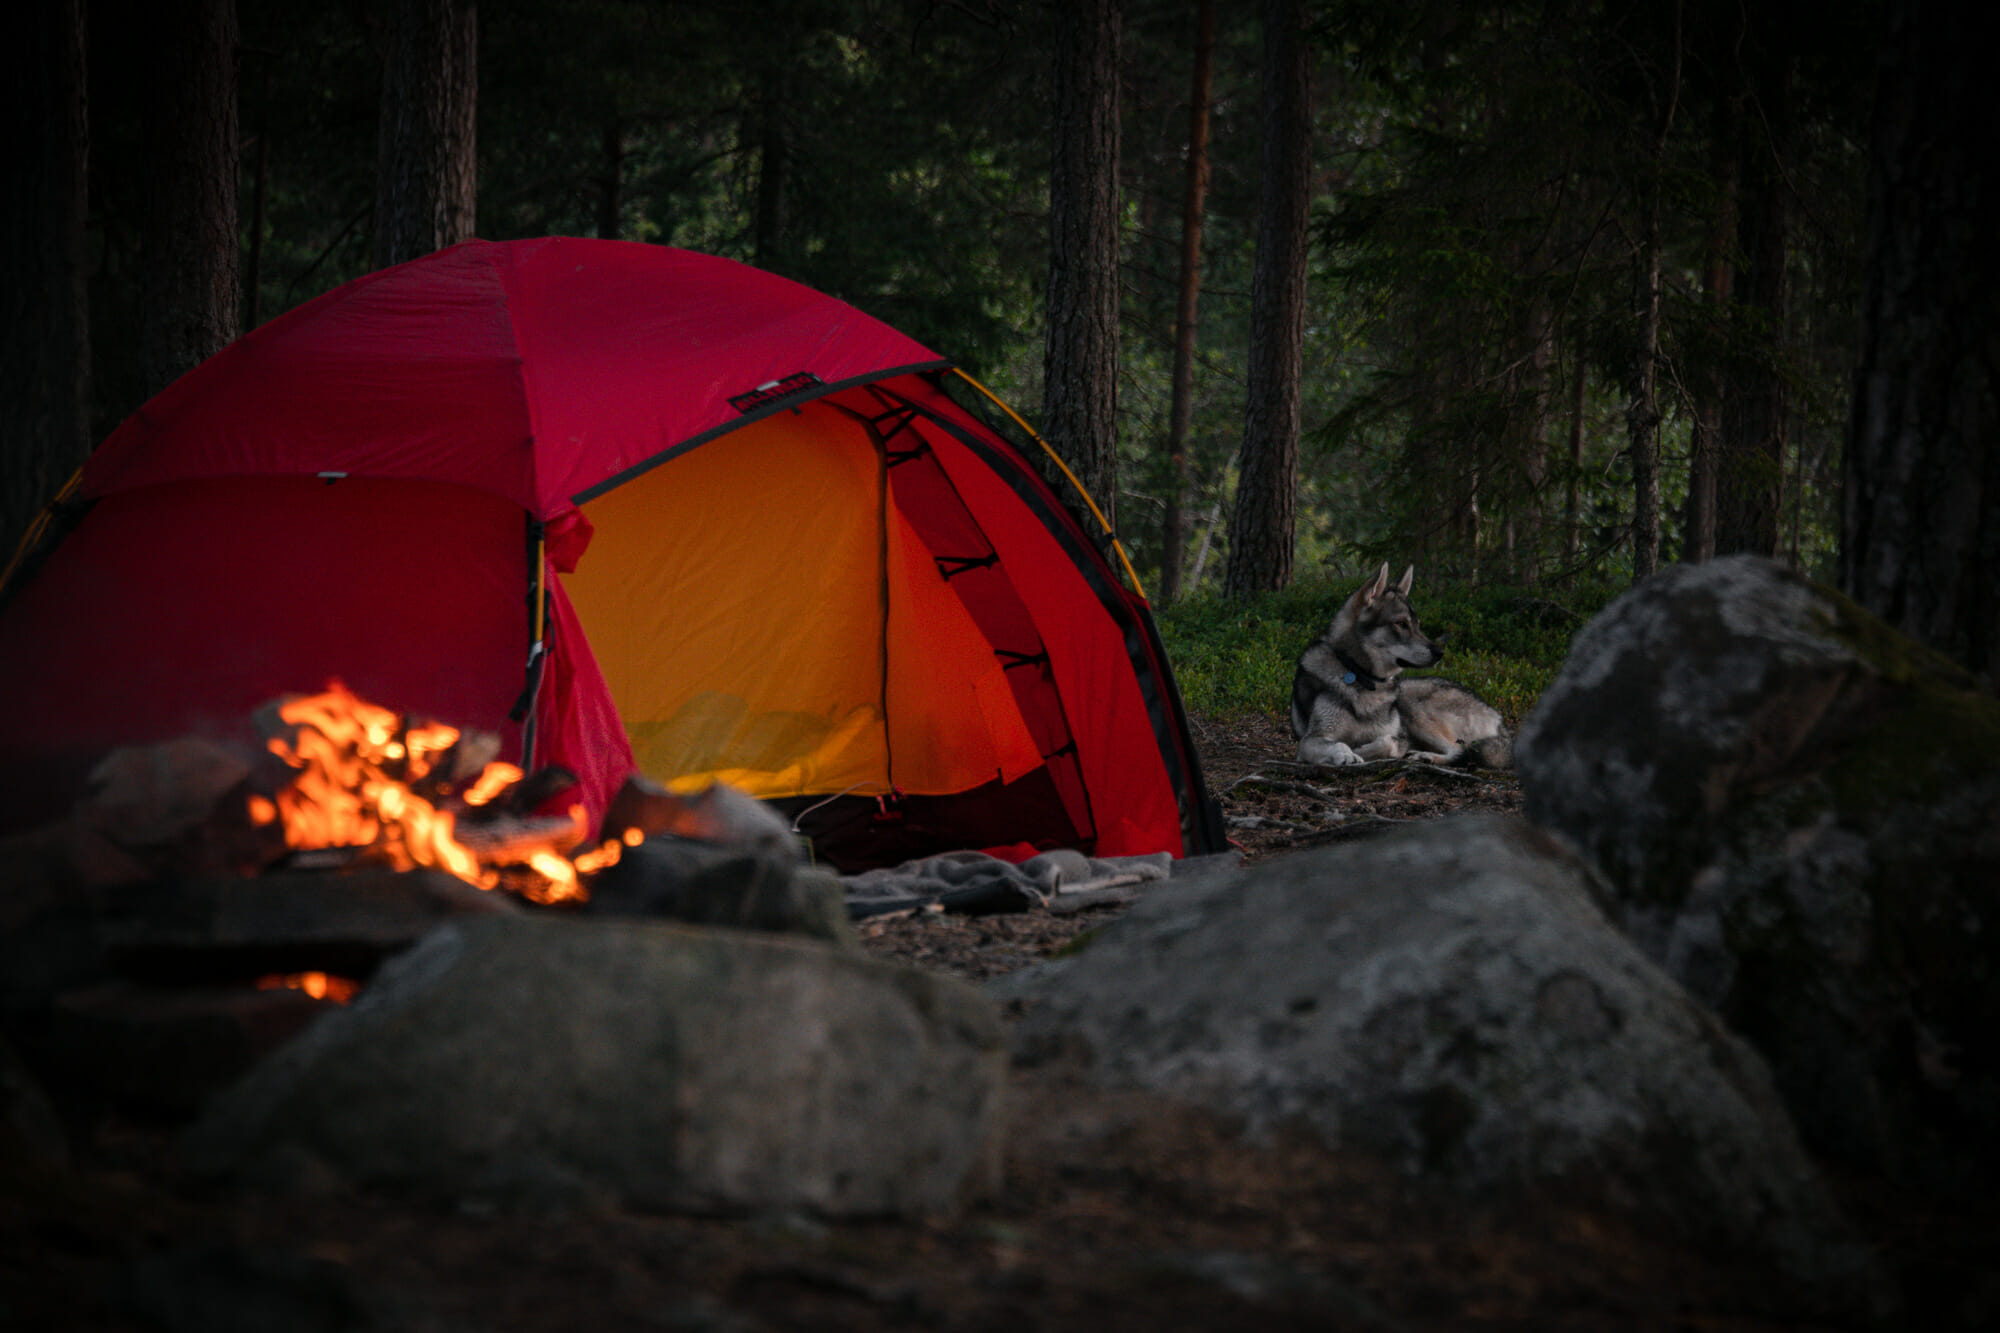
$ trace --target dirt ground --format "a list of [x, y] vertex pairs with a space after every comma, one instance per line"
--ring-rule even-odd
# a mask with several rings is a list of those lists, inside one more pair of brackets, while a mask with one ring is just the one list
[[[274, 1197], [202, 1198], [177, 1189], [163, 1166], [158, 1130], [107, 1121], [75, 1170], [52, 1173], [0, 1143], [0, 1328], [67, 1330], [554, 1330], [1026, 1329], [1799, 1330], [1861, 1325], [1800, 1316], [1767, 1275], [1659, 1244], [1557, 1199], [1494, 1213], [1303, 1140], [1247, 1147], [1213, 1118], [1144, 1096], [1099, 1093], [1050, 1070], [1017, 1070], [1005, 1190], [956, 1216], [919, 1223], [828, 1224], [805, 1216], [700, 1219], [599, 1212], [521, 1215], [339, 1190]], [[1255, 860], [1465, 808], [1519, 809], [1512, 779], [1379, 766], [1329, 778], [1287, 769], [1291, 741], [1275, 719], [1197, 723], [1207, 776], [1246, 858]], [[2000, 1288], [1983, 1275], [2000, 1235], [1993, 1221], [1847, 1180], [1849, 1205], [1908, 1282], [1912, 1329], [1977, 1328], [2000, 1313]], [[866, 945], [875, 953], [981, 980], [1044, 957], [1117, 915], [1117, 909], [977, 918], [924, 914], [866, 923]]]
[[[1256, 716], [1228, 721], [1196, 718], [1192, 721], [1208, 787], [1222, 805], [1232, 846], [1248, 862], [1369, 835], [1402, 823], [1473, 809], [1519, 813], [1519, 787], [1511, 774], [1440, 769], [1420, 764], [1375, 764], [1344, 773], [1326, 770], [1303, 773], [1292, 760], [1294, 743], [1285, 722], [1273, 717]], [[974, 917], [933, 913], [862, 922], [862, 934], [871, 951], [978, 980], [1000, 975], [1061, 950], [1073, 937], [1118, 915], [1114, 907], [1065, 916], [1043, 913]]]

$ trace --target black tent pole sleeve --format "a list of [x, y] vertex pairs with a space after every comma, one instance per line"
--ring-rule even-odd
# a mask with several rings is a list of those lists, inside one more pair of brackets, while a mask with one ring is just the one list
[[546, 562], [545, 527], [540, 521], [531, 518], [528, 525], [529, 597], [530, 638], [523, 691], [509, 712], [510, 719], [522, 724], [522, 745], [521, 768], [525, 774], [533, 771], [536, 736], [536, 705], [543, 676], [546, 657], [546, 630], [548, 599], [545, 580]]

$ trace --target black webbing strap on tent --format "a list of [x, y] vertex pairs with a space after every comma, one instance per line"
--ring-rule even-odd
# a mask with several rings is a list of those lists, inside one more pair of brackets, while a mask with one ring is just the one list
[[546, 555], [545, 528], [541, 521], [530, 517], [527, 530], [527, 553], [529, 565], [528, 605], [530, 636], [523, 691], [509, 711], [510, 719], [522, 725], [522, 770], [532, 773], [536, 736], [536, 707], [546, 662], [546, 630], [549, 606], [548, 591], [545, 583]]
[[933, 557], [943, 577], [947, 580], [971, 570], [990, 568], [998, 564], [999, 558], [997, 553], [974, 557], [942, 555], [937, 555]]

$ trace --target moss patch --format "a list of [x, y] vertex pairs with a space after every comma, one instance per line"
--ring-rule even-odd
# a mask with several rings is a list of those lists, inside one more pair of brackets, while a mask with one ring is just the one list
[[1816, 618], [1827, 636], [1852, 650], [1890, 686], [1886, 706], [1855, 731], [1823, 772], [1842, 823], [1861, 828], [1874, 828], [1897, 803], [1937, 801], [1969, 778], [1993, 772], [2000, 763], [2000, 699], [1981, 689], [1969, 672], [1939, 653], [1908, 638], [1836, 591], [1820, 588], [1824, 609]]

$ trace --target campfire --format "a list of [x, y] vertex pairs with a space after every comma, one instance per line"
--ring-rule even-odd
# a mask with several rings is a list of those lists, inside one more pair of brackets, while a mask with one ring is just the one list
[[362, 994], [382, 965], [446, 924], [528, 912], [646, 915], [758, 928], [764, 914], [789, 904], [798, 847], [785, 822], [753, 798], [720, 784], [681, 794], [633, 772], [608, 802], [594, 846], [591, 813], [569, 797], [578, 783], [564, 768], [501, 763], [498, 735], [397, 714], [331, 682], [321, 693], [274, 701], [214, 736], [195, 734], [119, 748], [101, 757], [67, 817], [0, 845], [0, 1003], [28, 1014], [40, 1057], [94, 1094], [152, 1115], [184, 1116], [325, 1012]]
[[336, 681], [321, 693], [278, 703], [269, 748], [293, 773], [274, 794], [249, 796], [249, 815], [254, 824], [279, 826], [296, 865], [326, 862], [385, 865], [396, 870], [435, 868], [483, 889], [505, 888], [543, 905], [582, 901], [588, 896], [583, 878], [616, 862], [625, 843], [615, 838], [579, 852], [591, 838], [587, 812], [579, 803], [556, 815], [536, 814], [538, 795], [566, 775], [550, 769], [531, 782], [519, 767], [497, 760], [498, 738], [430, 721], [416, 721], [359, 699]]

